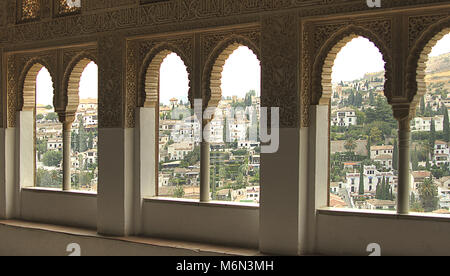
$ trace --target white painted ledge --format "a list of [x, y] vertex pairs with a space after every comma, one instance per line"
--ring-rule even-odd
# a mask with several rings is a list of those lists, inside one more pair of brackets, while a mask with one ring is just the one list
[[95, 192], [72, 190], [65, 191], [60, 189], [53, 188], [35, 187], [25, 187], [21, 189], [23, 190], [32, 192], [51, 193], [60, 193], [65, 195], [69, 195], [78, 196], [76, 195], [82, 196], [93, 197], [97, 197], [97, 193]]
[[169, 204], [188, 205], [192, 206], [211, 207], [227, 208], [244, 209], [251, 209], [255, 210], [259, 209], [259, 204], [245, 203], [240, 203], [221, 201], [200, 202], [199, 200], [185, 199], [174, 198], [160, 197], [147, 197], [143, 199], [146, 202], [165, 203]]
[[416, 220], [423, 220], [443, 222], [450, 222], [450, 215], [444, 215], [428, 213], [418, 213], [412, 212], [408, 214], [399, 214], [394, 211], [372, 210], [351, 209], [341, 208], [335, 208], [328, 207], [324, 208], [317, 209], [317, 215], [345, 216], [351, 216], [373, 218], [395, 219]]

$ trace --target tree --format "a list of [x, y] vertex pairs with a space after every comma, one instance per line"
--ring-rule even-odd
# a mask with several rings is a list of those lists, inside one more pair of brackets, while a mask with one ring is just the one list
[[57, 113], [51, 112], [52, 113], [48, 113], [45, 118], [48, 121], [56, 121], [58, 120], [58, 116]]
[[422, 117], [425, 113], [425, 101], [424, 97], [421, 98], [420, 107], [420, 115], [422, 115]]
[[365, 193], [364, 176], [364, 166], [362, 165], [361, 164], [360, 175], [359, 191], [359, 195], [364, 195]]
[[411, 159], [412, 167], [413, 171], [419, 170], [418, 169], [418, 163], [419, 163], [417, 150], [415, 148], [411, 155]]
[[370, 131], [369, 135], [371, 139], [371, 144], [375, 145], [379, 145], [381, 144], [383, 140], [382, 133], [380, 129], [376, 127], [374, 127], [370, 129]]
[[372, 91], [370, 91], [369, 96], [369, 104], [370, 106], [374, 106], [375, 104], [375, 99], [374, 95]]
[[62, 187], [62, 172], [59, 170], [48, 171], [41, 168], [39, 168], [36, 173], [36, 186], [39, 187], [60, 188]]
[[79, 123], [78, 136], [78, 147], [79, 152], [86, 152], [88, 149], [88, 134], [85, 128], [84, 123], [82, 116], [83, 115], [79, 115], [78, 118]]
[[419, 197], [422, 207], [423, 208], [425, 212], [430, 212], [434, 211], [439, 208], [438, 207], [439, 198], [438, 197], [438, 186], [433, 183], [433, 179], [431, 178], [426, 178], [423, 183], [419, 185]]
[[87, 145], [88, 149], [93, 149], [94, 147], [94, 134], [91, 132], [88, 133], [88, 138]]
[[399, 155], [398, 142], [396, 138], [394, 141], [393, 159], [393, 168], [394, 170], [398, 170]]
[[42, 114], [37, 114], [36, 117], [36, 119], [40, 121], [40, 120], [44, 119], [44, 115]]
[[354, 150], [355, 150], [357, 146], [354, 139], [353, 138], [349, 138], [346, 142], [344, 146], [344, 147], [347, 151], [348, 152], [354, 152]]
[[432, 118], [431, 121], [430, 132], [429, 145], [431, 153], [431, 156], [434, 157], [434, 152], [436, 137], [435, 122]]
[[424, 209], [423, 209], [421, 204], [416, 198], [415, 194], [413, 193], [411, 193], [410, 200], [410, 211], [417, 212], [424, 212]]
[[43, 156], [42, 160], [45, 166], [50, 167], [58, 167], [62, 161], [63, 155], [61, 151], [47, 151]]
[[47, 151], [47, 139], [42, 139], [44, 140], [38, 139], [36, 144], [36, 148], [38, 155], [38, 160], [40, 160], [42, 155], [46, 153]]
[[230, 141], [230, 133], [229, 126], [227, 121], [227, 117], [225, 116], [224, 115], [223, 128], [223, 142], [226, 143]]
[[179, 185], [174, 189], [174, 196], [177, 198], [183, 198], [185, 194], [185, 192], [183, 186]]
[[443, 128], [444, 136], [444, 141], [449, 142], [450, 142], [450, 125], [449, 114], [447, 109], [444, 104], [444, 106], [442, 108], [443, 113], [444, 117], [444, 130]]

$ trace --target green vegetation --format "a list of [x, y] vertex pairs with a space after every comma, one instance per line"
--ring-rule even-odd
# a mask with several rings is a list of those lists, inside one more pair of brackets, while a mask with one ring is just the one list
[[60, 151], [48, 151], [43, 155], [42, 160], [43, 164], [48, 167], [59, 167], [61, 163], [63, 156], [62, 152]]

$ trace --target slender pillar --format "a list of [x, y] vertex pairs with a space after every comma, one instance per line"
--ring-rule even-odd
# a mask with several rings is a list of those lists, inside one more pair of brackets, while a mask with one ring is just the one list
[[405, 214], [409, 213], [410, 191], [410, 145], [411, 139], [410, 122], [409, 118], [405, 118], [407, 119], [399, 120], [399, 134], [398, 132], [399, 140], [399, 157], [398, 172], [397, 209], [398, 214]]
[[66, 191], [71, 190], [71, 134], [72, 122], [64, 122], [63, 125], [63, 190]]
[[201, 159], [200, 172], [200, 202], [210, 202], [210, 147], [209, 138], [210, 130], [208, 122], [203, 121], [203, 132], [201, 144], [201, 154], [200, 161]]

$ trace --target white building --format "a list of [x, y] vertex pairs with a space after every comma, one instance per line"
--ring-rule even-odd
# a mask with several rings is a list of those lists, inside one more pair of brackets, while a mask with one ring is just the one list
[[57, 138], [53, 139], [49, 139], [47, 143], [47, 150], [62, 150], [63, 145], [63, 141], [62, 138]]
[[[364, 166], [363, 176], [364, 182], [364, 193], [368, 193], [375, 194], [376, 190], [377, 184], [382, 183], [383, 177], [384, 177], [386, 182], [390, 183], [390, 184], [395, 192], [397, 178], [393, 172], [378, 172], [375, 166]], [[354, 193], [359, 193], [360, 179], [360, 175], [359, 171], [354, 173], [347, 173], [346, 178], [347, 182], [345, 187], [349, 192]]]
[[444, 123], [444, 116], [440, 115], [441, 116], [429, 117], [416, 117], [412, 122], [412, 132], [417, 132], [421, 131], [426, 132], [431, 131], [431, 121], [434, 120], [435, 126], [435, 130], [438, 131], [443, 131]]
[[384, 168], [388, 170], [392, 170], [393, 168], [393, 156], [394, 146], [390, 145], [384, 145], [380, 146], [372, 146], [371, 149], [371, 159], [381, 164]]
[[354, 110], [350, 109], [341, 109], [343, 110], [338, 110], [334, 115], [333, 113], [332, 121], [332, 125], [335, 126], [348, 127], [353, 125], [357, 125], [357, 118], [356, 113]]
[[437, 166], [449, 166], [450, 162], [449, 158], [450, 152], [449, 148], [448, 143], [447, 143], [443, 141], [435, 141], [434, 158], [433, 160], [434, 162]]
[[194, 149], [194, 143], [190, 142], [185, 142], [181, 143], [175, 143], [169, 146], [168, 147], [168, 155], [170, 160], [183, 160], [187, 154], [193, 151]]

